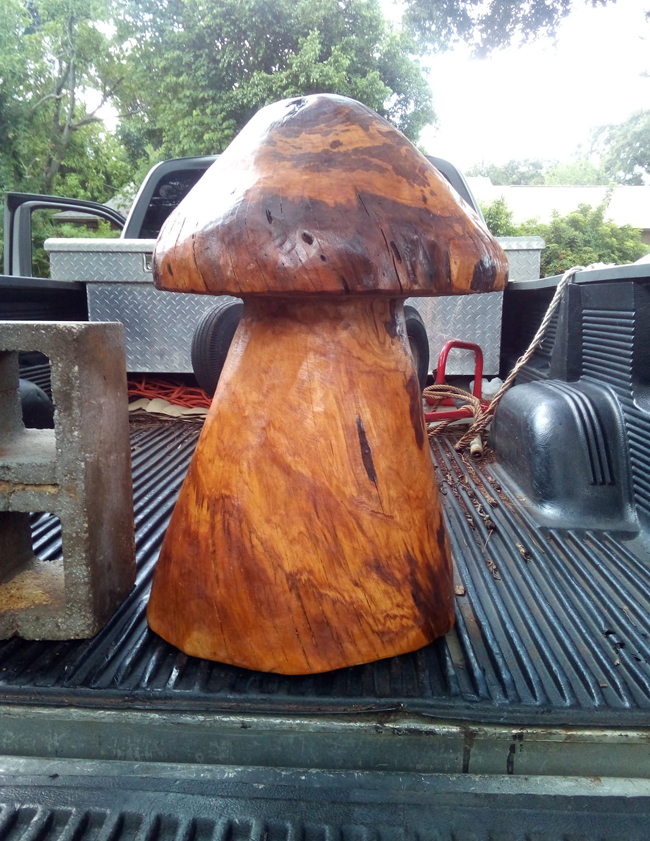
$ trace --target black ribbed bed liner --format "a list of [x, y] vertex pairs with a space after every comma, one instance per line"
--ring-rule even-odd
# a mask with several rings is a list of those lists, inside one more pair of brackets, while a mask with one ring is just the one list
[[646, 841], [650, 816], [650, 802], [645, 785], [642, 791], [613, 793], [611, 784], [597, 796], [584, 785], [581, 792], [575, 782], [541, 781], [528, 792], [518, 779], [492, 784], [484, 778], [460, 779], [443, 775], [331, 772], [320, 770], [243, 769], [190, 766], [201, 773], [189, 774], [180, 766], [158, 768], [137, 763], [91, 762], [67, 769], [65, 763], [28, 760], [25, 770], [9, 759], [9, 769], [0, 768], [0, 837], [5, 841], [533, 841]]
[[[177, 423], [135, 429], [132, 434], [136, 529], [139, 571], [136, 588], [103, 631], [89, 641], [51, 642], [25, 641], [15, 638], [0, 643], [0, 701], [43, 705], [308, 714], [398, 710], [455, 719], [531, 724], [618, 725], [647, 724], [650, 710], [650, 569], [636, 558], [624, 543], [609, 533], [538, 529], [515, 497], [502, 488], [492, 467], [462, 461], [445, 438], [435, 445], [434, 458], [456, 566], [457, 623], [450, 635], [417, 652], [364, 666], [308, 677], [270, 675], [187, 657], [148, 630], [145, 613], [151, 575], [177, 494], [198, 436], [197, 426]], [[39, 556], [52, 559], [61, 553], [60, 532], [51, 517], [34, 521], [34, 543]]]

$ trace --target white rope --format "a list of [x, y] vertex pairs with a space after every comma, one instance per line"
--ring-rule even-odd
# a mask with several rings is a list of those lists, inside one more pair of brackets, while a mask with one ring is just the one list
[[[514, 382], [521, 369], [528, 362], [543, 339], [549, 324], [563, 296], [567, 286], [577, 272], [585, 270], [584, 266], [575, 266], [564, 272], [542, 321], [532, 341], [524, 354], [520, 357], [503, 384], [486, 409], [475, 421], [470, 428], [459, 440], [454, 447], [458, 451], [462, 450], [470, 444], [477, 436], [481, 434], [489, 423], [501, 399]], [[605, 267], [602, 264], [593, 264], [587, 268]], [[466, 393], [468, 397], [473, 396]]]

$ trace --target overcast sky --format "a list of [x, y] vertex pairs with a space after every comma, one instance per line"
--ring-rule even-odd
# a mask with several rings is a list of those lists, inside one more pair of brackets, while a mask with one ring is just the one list
[[650, 71], [650, 25], [644, 20], [644, 9], [650, 6], [647, 0], [620, 0], [614, 6], [596, 9], [579, 6], [562, 24], [556, 42], [544, 39], [523, 47], [500, 51], [483, 60], [469, 59], [469, 49], [462, 47], [427, 60], [438, 120], [437, 126], [423, 131], [420, 142], [428, 152], [449, 159], [463, 170], [482, 159], [499, 164], [513, 158], [535, 158], [569, 160], [579, 144], [588, 144], [591, 128], [608, 123], [621, 122], [635, 110], [650, 107], [650, 79], [642, 75]]

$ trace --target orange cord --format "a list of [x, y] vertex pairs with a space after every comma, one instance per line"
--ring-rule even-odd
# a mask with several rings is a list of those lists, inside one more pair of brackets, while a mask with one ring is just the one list
[[128, 397], [142, 397], [150, 399], [161, 398], [172, 404], [188, 408], [210, 408], [211, 401], [203, 390], [197, 387], [189, 386], [181, 381], [148, 376], [140, 376], [128, 375]]

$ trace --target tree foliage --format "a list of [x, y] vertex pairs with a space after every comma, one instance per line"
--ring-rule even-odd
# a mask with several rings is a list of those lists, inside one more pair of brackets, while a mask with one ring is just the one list
[[[119, 143], [104, 130], [98, 111], [114, 94], [120, 80], [116, 77], [110, 38], [100, 31], [96, 21], [106, 20], [108, 12], [103, 0], [4, 0], [0, 21], [0, 188], [66, 193], [82, 197], [104, 199], [109, 197], [129, 178], [128, 165]], [[92, 90], [99, 102], [91, 110], [87, 101]]]
[[514, 236], [518, 235], [518, 229], [513, 222], [513, 213], [507, 204], [505, 198], [501, 197], [488, 204], [482, 204], [481, 208], [488, 228], [494, 236]]
[[502, 165], [498, 165], [481, 162], [467, 171], [467, 175], [489, 177], [492, 183], [499, 186], [510, 185], [533, 185], [538, 186], [547, 185], [607, 185], [612, 181], [603, 167], [595, 164], [587, 157], [578, 157], [566, 163], [561, 163], [538, 160], [511, 160]]
[[541, 256], [541, 276], [545, 277], [559, 274], [576, 265], [587, 265], [598, 262], [622, 264], [634, 262], [648, 251], [648, 246], [641, 241], [641, 232], [629, 225], [619, 226], [607, 218], [607, 200], [596, 207], [582, 204], [574, 211], [564, 216], [555, 211], [549, 224], [534, 220], [518, 225], [513, 224], [513, 216], [504, 199], [501, 198], [482, 208], [488, 227], [495, 236], [541, 236], [546, 244]]
[[549, 166], [544, 173], [544, 185], [581, 186], [602, 186], [610, 184], [612, 180], [605, 171], [602, 165], [597, 165], [586, 157], [578, 157], [566, 163], [559, 163]]
[[64, 238], [76, 237], [93, 238], [119, 238], [120, 230], [114, 226], [107, 220], [98, 219], [96, 227], [80, 227], [79, 225], [56, 221], [56, 214], [48, 210], [36, 210], [32, 216], [32, 276], [46, 278], [50, 277], [50, 264], [49, 255], [44, 246], [45, 241], [51, 237]]
[[[329, 91], [357, 98], [384, 115], [413, 140], [433, 117], [429, 86], [415, 56], [423, 43], [443, 48], [461, 37], [483, 51], [554, 29], [576, 0], [531, 0], [523, 4], [508, 0], [405, 0], [407, 27], [388, 25], [377, 0], [79, 0], [3, 0], [0, 21], [0, 189], [49, 192], [105, 201], [129, 182], [139, 182], [151, 163], [168, 156], [219, 152], [260, 106], [282, 97]], [[495, 183], [541, 184], [540, 179], [596, 179], [599, 175], [554, 170], [536, 160], [483, 168]], [[638, 154], [646, 123], [632, 124], [638, 156], [624, 156], [614, 130], [603, 133], [620, 162], [615, 170], [630, 183], [647, 164]], [[107, 132], [100, 117], [106, 103], [120, 112], [117, 133]], [[599, 6], [608, 0], [581, 0]]]
[[[461, 37], [483, 50], [554, 29], [576, 0], [531, 0], [523, 5], [509, 0], [405, 0], [407, 27], [387, 25], [377, 0], [89, 0], [3, 0], [0, 21], [0, 188], [59, 193], [104, 200], [130, 180], [138, 181], [151, 163], [168, 156], [221, 151], [260, 105], [282, 97], [330, 90], [360, 99], [391, 120], [415, 142], [422, 127], [433, 120], [430, 89], [415, 56], [423, 43], [444, 47]], [[120, 119], [116, 134], [107, 133], [99, 116], [105, 103], [119, 109]], [[538, 183], [535, 166], [510, 183]], [[598, 6], [607, 0], [582, 0]], [[507, 173], [495, 183], [505, 183]]]
[[414, 46], [401, 31], [391, 31], [384, 19], [377, 0], [220, 0], [135, 0], [123, 3], [118, 26], [123, 38], [130, 38], [132, 46], [126, 60], [128, 83], [120, 92], [121, 105], [133, 116], [125, 120], [132, 151], [136, 147], [157, 148], [163, 157], [221, 152], [258, 108], [280, 98], [319, 92], [334, 92], [358, 99], [385, 116], [415, 141], [422, 127], [433, 120], [431, 96], [425, 77], [412, 55]]
[[624, 123], [600, 127], [594, 134], [594, 149], [598, 151], [601, 157], [603, 167], [612, 180], [619, 184], [640, 185], [650, 182], [650, 110], [640, 110], [633, 113]]
[[[405, 21], [423, 46], [439, 49], [459, 41], [470, 43], [474, 48], [475, 53], [480, 56], [511, 43], [524, 43], [542, 35], [554, 35], [559, 25], [577, 3], [572, 0], [529, 0], [522, 2], [515, 0], [406, 0]], [[583, 0], [592, 6], [603, 6], [616, 0]]]
[[590, 148], [591, 157], [583, 154], [566, 163], [537, 160], [511, 160], [501, 166], [482, 161], [467, 171], [468, 176], [488, 176], [494, 185], [604, 185], [615, 184], [631, 186], [650, 184], [650, 109], [637, 111], [621, 124], [602, 126], [594, 131]]
[[[359, 99], [379, 111], [415, 140], [423, 126], [432, 121], [431, 92], [414, 55], [414, 42], [398, 28], [390, 29], [376, 0], [176, 0], [4, 0], [0, 22], [0, 189], [55, 193], [104, 201], [131, 180], [140, 180], [151, 163], [169, 156], [220, 152], [260, 106], [279, 98], [329, 90]], [[117, 133], [107, 133], [101, 120], [101, 108], [109, 103], [121, 112]]]
[[524, 160], [517, 160], [513, 159], [502, 165], [489, 164], [483, 161], [468, 170], [466, 174], [470, 176], [478, 176], [489, 177], [493, 185], [539, 185], [544, 184], [544, 172], [546, 165], [545, 161], [528, 159]]
[[562, 217], [556, 211], [549, 224], [535, 224], [524, 228], [525, 233], [542, 236], [547, 244], [542, 253], [542, 274], [547, 276], [561, 273], [575, 265], [587, 265], [598, 262], [621, 264], [633, 262], [647, 252], [648, 248], [641, 240], [641, 232], [629, 225], [617, 226], [613, 221], [605, 219], [606, 203], [593, 208], [584, 204], [580, 205], [577, 210]]

